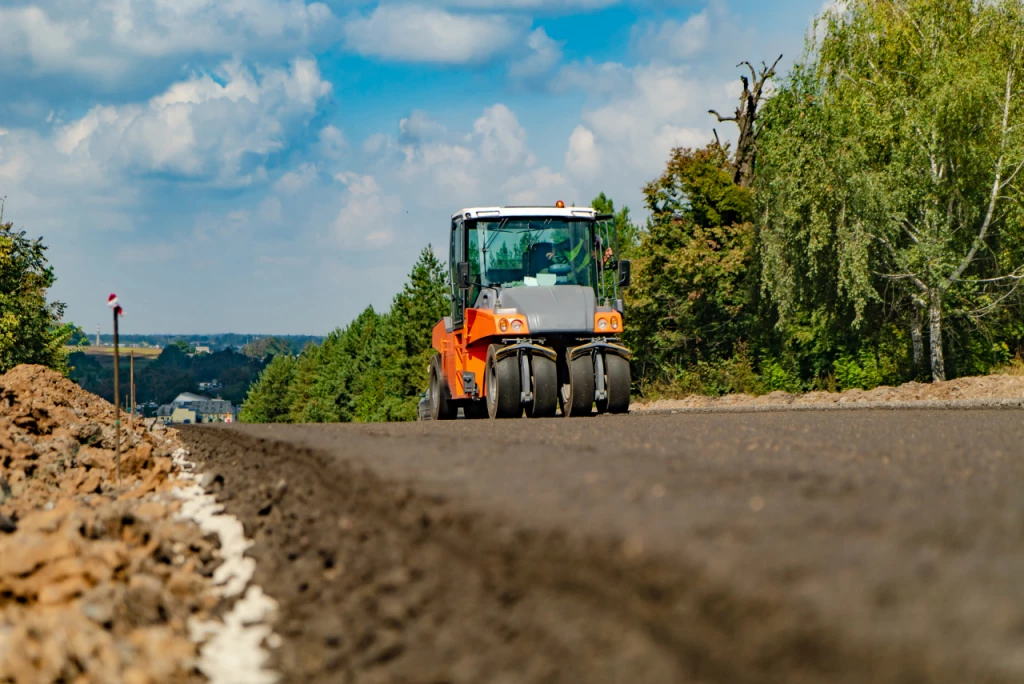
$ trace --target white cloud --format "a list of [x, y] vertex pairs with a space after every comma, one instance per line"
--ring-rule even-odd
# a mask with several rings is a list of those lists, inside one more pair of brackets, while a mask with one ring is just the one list
[[849, 8], [849, 4], [848, 0], [824, 0], [819, 10], [818, 14], [811, 18], [806, 37], [811, 42], [816, 44], [824, 38], [827, 31], [830, 20], [834, 18], [838, 19], [845, 15]]
[[379, 5], [368, 15], [355, 17], [346, 23], [344, 31], [347, 47], [362, 55], [397, 61], [451, 64], [482, 63], [510, 48], [528, 29], [529, 22], [501, 15], [481, 14], [453, 14], [440, 9], [414, 5]]
[[388, 196], [372, 175], [362, 175], [350, 172], [336, 174], [336, 180], [346, 186], [347, 190], [344, 204], [333, 222], [333, 236], [343, 246], [349, 248], [375, 249], [387, 246], [395, 239], [397, 220], [401, 212], [401, 205], [396, 198]]
[[659, 22], [644, 22], [633, 27], [631, 39], [635, 51], [649, 59], [679, 62], [695, 57], [706, 49], [712, 36], [712, 24], [708, 8], [693, 15], [684, 22], [670, 20]]
[[318, 178], [319, 170], [315, 164], [309, 163], [303, 163], [297, 169], [285, 172], [274, 184], [274, 190], [283, 194], [294, 194], [305, 188], [310, 186]]
[[630, 87], [632, 79], [632, 71], [622, 64], [611, 62], [604, 62], [598, 63], [588, 59], [581, 62], [576, 62], [564, 65], [549, 85], [552, 91], [560, 92], [578, 89], [594, 95], [609, 95], [622, 92]]
[[526, 45], [529, 51], [525, 57], [512, 63], [508, 71], [509, 77], [515, 80], [530, 80], [548, 75], [559, 63], [562, 57], [562, 42], [551, 39], [543, 28], [537, 28], [527, 36]]
[[[390, 179], [389, 193], [402, 197], [402, 206], [417, 209], [421, 217], [426, 212], [442, 225], [451, 212], [462, 206], [486, 204], [511, 204], [541, 201], [545, 204], [554, 204], [556, 192], [568, 202], [574, 201], [571, 184], [565, 175], [546, 166], [537, 168], [536, 156], [529, 147], [526, 132], [515, 113], [505, 105], [499, 103], [485, 108], [468, 132], [448, 131], [422, 111], [401, 121], [397, 138], [381, 135], [373, 136], [362, 149], [373, 159], [370, 163], [375, 179]], [[403, 215], [405, 219], [400, 230], [408, 235], [424, 227], [423, 221]], [[419, 134], [423, 130], [429, 131], [429, 135]]]
[[337, 21], [325, 3], [297, 0], [252, 0], [228, 2], [221, 0], [99, 0], [92, 2], [65, 2], [61, 0], [14, 0], [0, 10], [0, 72], [8, 71], [21, 77], [67, 74], [96, 78], [115, 86], [128, 73], [144, 73], [156, 61], [179, 64], [185, 55], [226, 56], [242, 54], [292, 54], [321, 40], [337, 30]]
[[[716, 102], [716, 93], [710, 92], [709, 85], [691, 76], [688, 70], [677, 67], [659, 67], [648, 66], [634, 68], [632, 88], [607, 104], [584, 113], [584, 121], [594, 133], [597, 144], [606, 149], [612, 158], [611, 165], [641, 170], [648, 174], [655, 173], [667, 158], [669, 150], [675, 146], [701, 146], [711, 137], [710, 122], [705, 111]], [[679, 122], [707, 121], [706, 125], [683, 125]], [[719, 88], [724, 92], [725, 86]]]
[[54, 137], [54, 148], [73, 160], [93, 162], [113, 172], [120, 170], [148, 173], [167, 173], [227, 185], [248, 184], [264, 174], [260, 163], [267, 155], [284, 147], [290, 130], [305, 124], [315, 111], [319, 101], [331, 93], [331, 84], [321, 79], [316, 62], [297, 58], [287, 69], [261, 69], [256, 74], [236, 62], [225, 64], [214, 74], [198, 74], [174, 85], [144, 104], [94, 107], [82, 117], [61, 127]]
[[570, 191], [568, 181], [564, 175], [554, 171], [548, 167], [542, 167], [509, 178], [502, 188], [507, 199], [507, 204], [516, 205], [539, 205], [552, 206], [559, 197], [562, 201], [572, 202], [560, 196]]
[[444, 135], [446, 127], [432, 119], [425, 111], [417, 110], [411, 113], [409, 117], [400, 119], [399, 124], [400, 141], [405, 142], [413, 142], [433, 139]]
[[327, 125], [320, 130], [319, 137], [319, 150], [322, 155], [330, 159], [338, 159], [346, 152], [348, 145], [344, 134], [340, 129], [333, 125]]
[[504, 105], [496, 104], [486, 109], [483, 115], [473, 123], [474, 134], [479, 138], [479, 148], [484, 162], [497, 165], [510, 166], [523, 163], [530, 167], [534, 162], [534, 158], [527, 148], [526, 141], [526, 131], [520, 124], [515, 114]]
[[594, 132], [582, 125], [578, 125], [573, 131], [569, 139], [569, 146], [564, 158], [564, 164], [567, 171], [577, 177], [587, 180], [591, 180], [598, 176], [601, 170], [601, 162], [602, 158], [601, 151], [597, 146]]

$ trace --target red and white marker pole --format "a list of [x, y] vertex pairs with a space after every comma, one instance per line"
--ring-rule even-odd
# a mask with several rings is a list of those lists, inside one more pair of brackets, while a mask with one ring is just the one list
[[121, 446], [120, 423], [119, 384], [119, 317], [124, 313], [115, 293], [108, 296], [108, 306], [113, 310], [114, 361], [114, 393], [115, 415], [116, 453], [116, 471], [119, 491], [121, 487]]

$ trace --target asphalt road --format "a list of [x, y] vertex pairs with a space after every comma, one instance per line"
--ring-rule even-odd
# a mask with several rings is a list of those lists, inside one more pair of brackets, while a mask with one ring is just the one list
[[256, 541], [259, 582], [282, 603], [278, 664], [288, 681], [437, 682], [1024, 682], [1024, 411], [912, 411], [639, 415], [600, 418], [340, 426], [232, 426], [188, 429], [183, 434], [204, 469], [217, 475], [222, 497]]

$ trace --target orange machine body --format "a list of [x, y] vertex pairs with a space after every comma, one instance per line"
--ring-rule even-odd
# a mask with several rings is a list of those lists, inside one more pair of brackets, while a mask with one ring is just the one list
[[[452, 400], [486, 397], [486, 379], [485, 369], [488, 346], [500, 340], [529, 335], [525, 315], [500, 315], [488, 310], [476, 309], [466, 309], [463, 327], [448, 332], [444, 319], [438, 322], [433, 329], [432, 338], [433, 347], [440, 354], [445, 378]], [[466, 370], [474, 374], [477, 391], [476, 396], [467, 392], [463, 374]], [[521, 330], [513, 333], [511, 326], [513, 321], [520, 322]], [[507, 331], [501, 332], [500, 326], [502, 320], [506, 321]]]
[[[439, 321], [432, 330], [432, 346], [440, 354], [445, 380], [452, 400], [483, 398], [487, 396], [486, 377], [486, 359], [489, 346], [496, 343], [514, 344], [517, 338], [530, 339], [530, 333], [526, 316], [522, 314], [501, 314], [485, 309], [466, 309], [463, 327], [448, 331], [445, 320]], [[620, 313], [612, 311], [595, 313], [593, 332], [598, 335], [621, 334], [624, 322]], [[468, 391], [463, 373], [472, 372], [476, 385], [476, 394]], [[520, 329], [513, 331], [513, 323], [518, 323]], [[506, 330], [501, 330], [503, 322]]]

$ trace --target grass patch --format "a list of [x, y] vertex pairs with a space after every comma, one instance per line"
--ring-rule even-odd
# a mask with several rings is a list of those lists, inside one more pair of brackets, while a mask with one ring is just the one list
[[1015, 376], [1024, 376], [1024, 358], [1019, 354], [1014, 358], [1012, 359], [1006, 364], [994, 369], [993, 374]]

